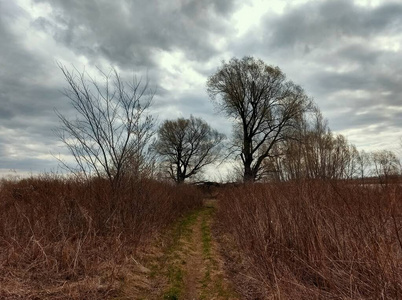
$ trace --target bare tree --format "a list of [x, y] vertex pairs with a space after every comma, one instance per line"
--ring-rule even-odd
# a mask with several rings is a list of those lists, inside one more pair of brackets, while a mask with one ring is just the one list
[[359, 153], [357, 160], [358, 168], [359, 178], [363, 181], [367, 176], [369, 172], [369, 169], [371, 165], [371, 155], [363, 150], [362, 149]]
[[149, 86], [147, 81], [143, 83], [134, 77], [131, 82], [124, 82], [115, 69], [111, 69], [109, 73], [105, 73], [99, 70], [103, 80], [100, 84], [86, 72], [81, 72], [76, 69], [70, 72], [63, 65], [58, 64], [68, 84], [64, 91], [64, 95], [69, 98], [76, 113], [76, 119], [70, 119], [60, 111], [56, 112], [62, 124], [57, 132], [61, 140], [69, 149], [77, 164], [75, 168], [68, 166], [70, 170], [81, 172], [88, 176], [94, 173], [100, 177], [107, 177], [113, 187], [117, 187], [125, 174], [129, 172], [134, 160], [143, 165], [146, 158], [147, 143], [154, 133], [154, 118], [147, 113], [155, 92]]
[[155, 150], [162, 158], [167, 167], [170, 177], [178, 183], [182, 183], [188, 178], [197, 174], [204, 167], [214, 162], [219, 158], [222, 147], [222, 142], [225, 136], [214, 130], [202, 119], [191, 116], [190, 119], [180, 118], [176, 120], [166, 120], [161, 126], [158, 131], [158, 138], [154, 146]]
[[371, 159], [373, 163], [374, 171], [373, 169], [374, 175], [379, 177], [381, 183], [387, 184], [389, 180], [392, 176], [400, 175], [400, 164], [398, 159], [394, 152], [387, 150], [379, 150], [381, 151], [376, 151], [371, 154]]
[[302, 88], [287, 80], [285, 74], [277, 67], [268, 66], [262, 60], [257, 60], [252, 57], [245, 57], [241, 60], [233, 58], [227, 63], [223, 62], [217, 72], [208, 79], [207, 86], [208, 93], [222, 111], [235, 120], [235, 134], [241, 142], [234, 145], [240, 155], [244, 169], [244, 181], [253, 181], [257, 179], [264, 160], [274, 154], [272, 151], [275, 145], [289, 139], [295, 138], [295, 132], [304, 113], [311, 108], [312, 102], [305, 94]]
[[278, 153], [278, 157], [271, 156], [263, 163], [263, 167], [269, 172], [271, 178], [279, 180], [290, 180], [308, 178], [333, 179], [343, 179], [356, 177], [358, 170], [358, 162], [359, 154], [355, 146], [348, 143], [347, 139], [341, 135], [333, 135], [328, 126], [327, 122], [316, 107], [313, 112], [308, 114], [302, 121], [297, 139], [289, 139], [280, 144], [276, 145], [273, 149], [274, 153]]

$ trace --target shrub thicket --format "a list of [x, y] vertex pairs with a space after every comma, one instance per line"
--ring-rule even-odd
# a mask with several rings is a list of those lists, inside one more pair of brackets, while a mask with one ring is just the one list
[[[129, 255], [134, 255], [137, 250], [148, 243], [155, 235], [183, 214], [202, 204], [202, 197], [195, 187], [187, 186], [175, 186], [146, 179], [125, 181], [118, 190], [113, 192], [107, 180], [101, 179], [86, 180], [70, 179], [43, 176], [39, 178], [32, 178], [15, 181], [1, 181], [0, 209], [0, 298], [19, 296], [26, 298], [37, 296], [46, 297], [55, 293], [54, 297], [59, 294], [66, 298], [66, 292], [61, 290], [69, 288], [68, 297], [85, 298], [95, 298], [112, 293], [119, 267]], [[83, 283], [71, 286], [70, 282]]]
[[310, 181], [295, 183], [258, 184], [226, 189], [220, 195], [220, 202], [216, 225], [224, 240], [224, 250], [239, 289], [245, 299], [401, 299], [402, 293], [402, 188], [396, 184], [385, 187], [364, 186], [343, 182]]

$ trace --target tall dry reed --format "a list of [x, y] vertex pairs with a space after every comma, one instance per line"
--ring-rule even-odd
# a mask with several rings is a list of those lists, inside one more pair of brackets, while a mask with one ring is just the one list
[[385, 187], [363, 186], [344, 182], [308, 181], [293, 183], [257, 184], [225, 189], [220, 193], [216, 227], [224, 240], [224, 249], [230, 268], [239, 288], [245, 299], [402, 299], [402, 187], [396, 184]]
[[[141, 180], [125, 180], [119, 189], [113, 190], [107, 180], [99, 179], [88, 180], [66, 179], [48, 176], [16, 181], [1, 181], [0, 191], [0, 298], [9, 298], [20, 296], [24, 298], [56, 298], [58, 294], [62, 298], [100, 298], [109, 296], [113, 293], [118, 267], [128, 255], [134, 255], [139, 248], [148, 243], [155, 234], [159, 232], [184, 213], [201, 205], [202, 197], [195, 188], [188, 186], [177, 187], [168, 184], [145, 179]], [[93, 285], [87, 284], [71, 290], [68, 297], [62, 290], [66, 283], [78, 282], [93, 277], [97, 278]]]

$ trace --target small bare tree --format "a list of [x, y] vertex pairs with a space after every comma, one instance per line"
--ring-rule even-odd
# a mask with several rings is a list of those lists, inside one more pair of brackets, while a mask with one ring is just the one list
[[379, 178], [381, 183], [387, 184], [389, 180], [392, 176], [400, 175], [400, 167], [399, 160], [394, 152], [387, 150], [379, 150], [381, 151], [376, 151], [371, 154], [371, 159], [373, 163], [374, 170], [373, 171], [375, 176]]
[[70, 72], [65, 66], [58, 64], [68, 84], [63, 93], [68, 98], [76, 113], [76, 119], [70, 119], [61, 112], [56, 111], [62, 125], [57, 130], [58, 136], [67, 147], [77, 163], [77, 167], [66, 166], [69, 170], [81, 172], [87, 176], [94, 174], [100, 177], [107, 177], [114, 188], [118, 186], [123, 176], [129, 172], [134, 160], [142, 166], [137, 166], [137, 172], [145, 165], [147, 145], [154, 133], [154, 118], [148, 113], [155, 91], [149, 87], [148, 80], [144, 83], [134, 77], [131, 82], [124, 82], [115, 69], [111, 69], [109, 73], [105, 73], [99, 70], [103, 80], [100, 84], [86, 72], [75, 69]]
[[264, 162], [263, 166], [270, 174], [271, 178], [283, 180], [291, 180], [307, 178], [334, 179], [348, 179], [356, 177], [358, 172], [359, 154], [355, 146], [349, 143], [345, 137], [341, 135], [334, 135], [330, 130], [326, 121], [319, 110], [315, 109], [301, 124], [298, 139], [289, 139], [278, 145], [272, 150], [279, 154], [276, 158], [273, 154]]
[[158, 138], [154, 146], [156, 152], [167, 166], [169, 176], [178, 183], [182, 183], [188, 178], [195, 175], [200, 172], [202, 168], [214, 162], [219, 158], [222, 147], [222, 142], [225, 136], [214, 130], [202, 119], [191, 116], [190, 119], [180, 118], [176, 120], [166, 120], [161, 126], [158, 131]]
[[370, 166], [371, 166], [371, 155], [363, 150], [362, 149], [359, 153], [357, 160], [358, 166], [359, 178], [363, 181], [368, 175]]

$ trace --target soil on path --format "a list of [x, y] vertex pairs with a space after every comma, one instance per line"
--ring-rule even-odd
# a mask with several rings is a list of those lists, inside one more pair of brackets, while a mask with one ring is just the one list
[[239, 299], [233, 291], [223, 271], [223, 261], [220, 256], [217, 243], [211, 234], [211, 225], [217, 200], [204, 200], [204, 207], [182, 218], [148, 254], [141, 258], [141, 263], [136, 260], [134, 265], [130, 267], [130, 275], [125, 278], [121, 291], [121, 296], [116, 299], [182, 299], [187, 300], [210, 299]]
[[184, 283], [183, 299], [200, 299], [201, 284], [205, 270], [204, 260], [203, 253], [203, 234], [201, 228], [202, 220], [200, 216], [197, 216], [196, 222], [190, 229], [191, 234], [187, 239], [186, 237], [188, 243], [184, 244], [182, 253], [185, 257], [181, 257], [184, 263], [184, 272], [183, 285]]

